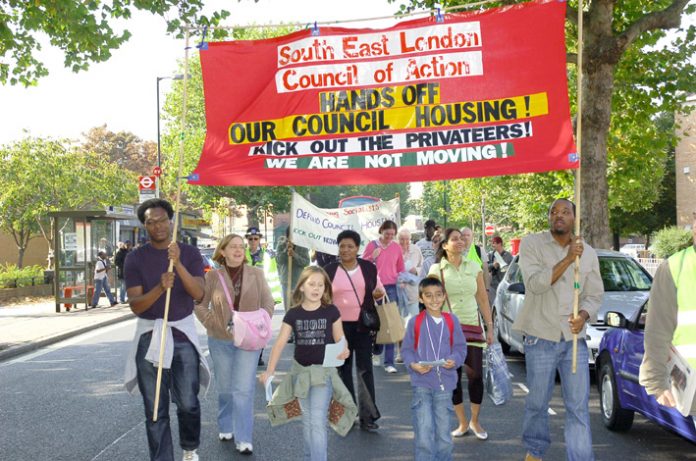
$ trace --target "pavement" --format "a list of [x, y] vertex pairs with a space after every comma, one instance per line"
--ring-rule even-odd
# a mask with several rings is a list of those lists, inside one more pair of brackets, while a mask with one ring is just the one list
[[19, 355], [25, 354], [46, 346], [87, 332], [91, 330], [127, 320], [134, 317], [128, 304], [119, 304], [112, 307], [108, 307], [106, 298], [101, 300], [101, 307], [87, 309], [73, 307], [70, 312], [55, 313], [55, 302], [53, 296], [43, 298], [29, 298], [23, 301], [0, 304], [0, 362]]

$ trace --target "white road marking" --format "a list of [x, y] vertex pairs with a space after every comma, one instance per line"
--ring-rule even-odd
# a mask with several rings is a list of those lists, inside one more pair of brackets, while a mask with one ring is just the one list
[[118, 329], [130, 323], [135, 323], [136, 319], [131, 319], [91, 331], [74, 337], [51, 345], [46, 346], [34, 352], [0, 364], [0, 368], [19, 363], [27, 362], [46, 354], [84, 341], [104, 334], [109, 332], [109, 331]]
[[91, 461], [95, 461], [97, 459], [103, 454], [110, 448], [116, 444], [130, 433], [136, 429], [144, 424], [144, 422], [140, 422], [129, 430], [116, 439], [110, 444], [107, 446], [93, 458], [92, 459]]
[[[526, 386], [526, 385], [520, 382], [513, 383], [518, 386], [521, 390], [527, 394], [529, 393], [529, 389]], [[553, 410], [554, 409], [549, 408], [548, 409], [548, 414], [554, 416], [558, 414]]]

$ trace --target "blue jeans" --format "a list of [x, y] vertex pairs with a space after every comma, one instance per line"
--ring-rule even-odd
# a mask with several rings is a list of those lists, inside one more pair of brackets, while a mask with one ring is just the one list
[[453, 443], [450, 431], [454, 411], [451, 399], [451, 391], [434, 390], [422, 387], [413, 387], [412, 407], [415, 438], [415, 461], [443, 461], [452, 459]]
[[237, 443], [252, 443], [253, 424], [254, 418], [253, 408], [255, 395], [257, 362], [261, 351], [248, 351], [237, 348], [232, 341], [221, 340], [208, 336], [208, 346], [213, 364], [215, 383], [218, 394], [218, 424], [219, 432], [232, 433]]
[[593, 455], [588, 403], [589, 389], [588, 349], [585, 340], [578, 339], [577, 372], [572, 374], [572, 341], [563, 341], [557, 342], [545, 340], [534, 336], [526, 336], [524, 343], [527, 377], [527, 385], [530, 391], [526, 398], [522, 439], [527, 451], [535, 457], [542, 458], [550, 444], [548, 405], [554, 390], [556, 369], [560, 375], [566, 413], [564, 434], [568, 461], [591, 461], [595, 459]]
[[328, 410], [333, 391], [331, 384], [330, 378], [327, 378], [325, 385], [317, 385], [310, 387], [307, 398], [300, 399], [300, 403], [302, 410], [303, 434], [304, 444], [303, 448], [305, 461], [327, 461], [327, 436]]
[[[395, 344], [384, 344], [384, 366], [394, 366], [395, 350]], [[390, 302], [398, 302], [398, 297], [397, 288], [395, 284], [393, 285], [384, 285], [384, 287]]]
[[119, 287], [119, 296], [121, 304], [126, 302], [127, 294], [127, 290], [125, 278], [123, 279], [118, 279]]
[[175, 342], [171, 370], [163, 369], [157, 421], [152, 421], [154, 405], [157, 369], [151, 362], [144, 359], [151, 340], [152, 332], [147, 332], [140, 337], [137, 348], [136, 361], [138, 386], [143, 398], [146, 420], [146, 429], [150, 456], [151, 460], [171, 461], [174, 459], [169, 415], [170, 390], [177, 407], [180, 445], [184, 450], [193, 450], [198, 448], [200, 444], [201, 415], [198, 397], [199, 387], [199, 357], [195, 348], [189, 341], [172, 338], [166, 340]]
[[93, 306], [97, 306], [98, 304], [102, 289], [104, 290], [108, 299], [110, 304], [114, 304], [116, 301], [112, 293], [109, 285], [108, 276], [101, 279], [93, 281], [95, 282], [94, 292], [91, 304]]

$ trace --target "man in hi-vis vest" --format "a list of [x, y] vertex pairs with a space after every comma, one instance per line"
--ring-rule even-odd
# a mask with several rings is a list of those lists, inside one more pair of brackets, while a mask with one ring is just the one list
[[[645, 352], [640, 369], [639, 382], [645, 387], [648, 394], [654, 395], [659, 403], [667, 407], [675, 407], [676, 403], [669, 384], [670, 375], [666, 365], [668, 360], [671, 343], [695, 371], [696, 369], [696, 212], [694, 212], [692, 227], [694, 245], [678, 252], [671, 256], [660, 265], [656, 272], [651, 290], [644, 339]], [[696, 398], [691, 405], [690, 415], [696, 415]]]

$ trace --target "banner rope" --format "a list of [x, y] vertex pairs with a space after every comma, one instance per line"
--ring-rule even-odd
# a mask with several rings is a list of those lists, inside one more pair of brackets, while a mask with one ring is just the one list
[[276, 23], [241, 25], [219, 26], [197, 26], [189, 27], [188, 30], [192, 32], [202, 31], [204, 28], [208, 30], [229, 30], [237, 28], [260, 29], [284, 28], [294, 26], [300, 29], [311, 27], [315, 28], [321, 26], [348, 24], [358, 22], [368, 22], [382, 20], [395, 19], [397, 20], [409, 17], [423, 15], [431, 15], [436, 19], [444, 13], [467, 9], [472, 9], [496, 2], [499, 0], [483, 0], [481, 1], [464, 5], [457, 5], [449, 7], [434, 8], [429, 10], [419, 11], [415, 11], [404, 13], [397, 13], [393, 15], [343, 20], [312, 21], [311, 24], [298, 22], [290, 23]]

